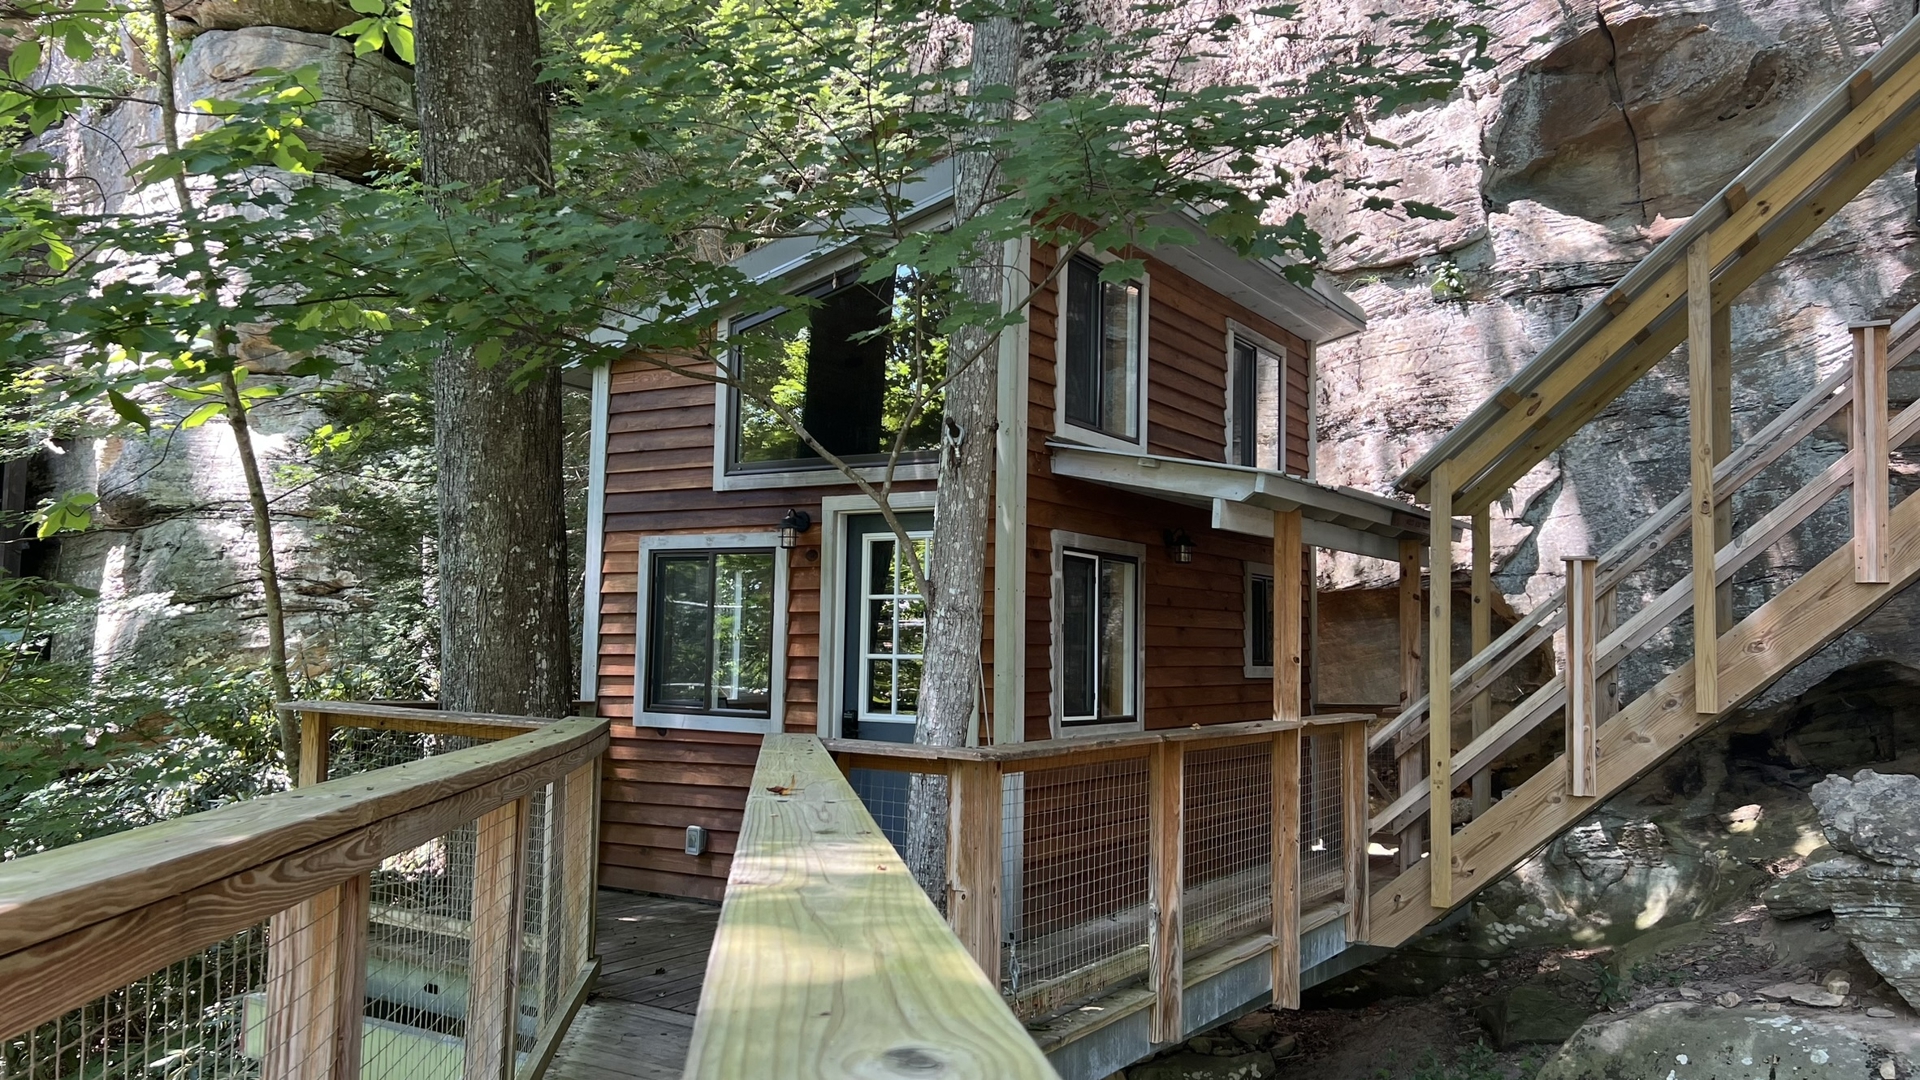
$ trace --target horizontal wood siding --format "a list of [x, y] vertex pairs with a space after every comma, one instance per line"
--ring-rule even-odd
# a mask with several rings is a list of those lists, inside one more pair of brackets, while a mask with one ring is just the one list
[[[604, 885], [718, 901], [723, 891], [760, 739], [759, 735], [632, 726], [642, 625], [637, 606], [640, 543], [645, 536], [774, 530], [788, 508], [806, 510], [817, 524], [790, 554], [783, 728], [814, 733], [818, 721], [822, 498], [855, 493], [853, 485], [715, 492], [715, 387], [633, 360], [616, 363], [611, 374], [602, 573], [597, 609], [600, 628], [596, 712], [614, 720], [613, 745], [603, 771], [601, 870]], [[685, 828], [693, 824], [709, 830], [708, 854], [690, 857], [684, 853]], [[924, 490], [932, 485], [901, 483], [901, 491]]]
[[[1036, 300], [1030, 314], [1030, 410], [1026, 738], [1052, 737], [1052, 532], [1056, 529], [1144, 545], [1145, 727], [1155, 729], [1271, 718], [1271, 679], [1245, 675], [1245, 563], [1271, 563], [1270, 541], [1210, 528], [1210, 511], [1052, 475], [1047, 441], [1055, 431], [1057, 289], [1049, 289]], [[1307, 472], [1305, 417], [1307, 350], [1305, 342], [1158, 261], [1149, 258], [1148, 450], [1155, 454], [1222, 461], [1226, 452], [1227, 343], [1230, 319], [1287, 348], [1290, 404], [1300, 401], [1299, 420], [1288, 419], [1289, 472]], [[1197, 548], [1190, 564], [1174, 563], [1165, 545], [1166, 530], [1185, 529]], [[1050, 272], [1056, 252], [1036, 248], [1032, 264], [1036, 280]], [[1304, 601], [1294, 614], [1305, 621]]]

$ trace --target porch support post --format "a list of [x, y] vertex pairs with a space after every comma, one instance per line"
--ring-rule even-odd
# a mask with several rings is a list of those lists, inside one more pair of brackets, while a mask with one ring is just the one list
[[1271, 980], [1273, 1005], [1280, 1008], [1297, 1009], [1299, 1004], [1301, 964], [1299, 879], [1302, 796], [1301, 730], [1297, 727], [1277, 732], [1274, 737], [1271, 778], [1273, 835], [1271, 847], [1272, 931], [1274, 939]]
[[504, 804], [479, 818], [476, 827], [469, 975], [470, 990], [464, 1042], [465, 1060], [462, 1076], [467, 1080], [509, 1080], [513, 1074], [517, 1020], [523, 884], [528, 815], [526, 798]]
[[1853, 395], [1851, 430], [1854, 459], [1854, 475], [1851, 497], [1854, 530], [1855, 580], [1859, 583], [1885, 583], [1889, 582], [1888, 506], [1887, 383], [1888, 322], [1859, 323], [1851, 327], [1853, 339]]
[[1149, 764], [1150, 986], [1154, 996], [1150, 1037], [1155, 1044], [1171, 1043], [1184, 1037], [1183, 1004], [1183, 923], [1182, 918], [1184, 814], [1184, 743], [1167, 741], [1153, 745]]
[[1303, 716], [1303, 582], [1302, 511], [1292, 510], [1274, 512], [1273, 562], [1274, 566], [1273, 675], [1273, 719], [1283, 721], [1297, 721]]
[[[1716, 466], [1730, 455], [1733, 444], [1731, 403], [1732, 385], [1731, 308], [1730, 304], [1714, 310], [1712, 325], [1711, 375], [1713, 390], [1712, 426]], [[1716, 551], [1724, 548], [1733, 540], [1731, 491], [1716, 491], [1714, 535]], [[1732, 585], [1730, 581], [1718, 586], [1716, 592], [1716, 614], [1719, 629], [1723, 632], [1734, 624]]]
[[1714, 441], [1714, 321], [1712, 317], [1712, 259], [1709, 237], [1704, 236], [1691, 245], [1687, 255], [1691, 468], [1691, 507], [1695, 689], [1697, 712], [1714, 715], [1719, 712], [1718, 603], [1716, 580], [1716, 498], [1713, 479], [1714, 464], [1720, 459]]
[[295, 786], [304, 787], [326, 781], [330, 765], [329, 757], [330, 737], [333, 727], [330, 715], [320, 712], [298, 711], [301, 749], [299, 771]]
[[1453, 507], [1453, 478], [1448, 464], [1444, 462], [1434, 470], [1431, 486], [1430, 538], [1429, 715], [1428, 771], [1429, 779], [1429, 892], [1431, 906], [1444, 909], [1452, 906], [1451, 839], [1452, 746], [1451, 733], [1452, 700], [1451, 695], [1452, 570], [1451, 527]]
[[[1490, 507], [1482, 506], [1473, 513], [1470, 598], [1470, 655], [1477, 656], [1491, 645], [1491, 602]], [[1492, 774], [1490, 769], [1483, 769], [1473, 775], [1471, 782], [1472, 808], [1476, 820], [1490, 808], [1492, 797]], [[1474, 739], [1483, 735], [1492, 725], [1492, 703], [1490, 689], [1481, 692], [1472, 698], [1471, 732]]]
[[1355, 722], [1342, 725], [1342, 780], [1345, 900], [1348, 907], [1346, 937], [1349, 945], [1367, 941], [1369, 924], [1369, 830], [1367, 825], [1370, 815], [1367, 723]]
[[993, 985], [1000, 985], [1001, 858], [1001, 766], [996, 761], [954, 761], [949, 764], [949, 810], [947, 915], [955, 934]]
[[1598, 560], [1590, 555], [1566, 557], [1567, 634], [1566, 701], [1566, 753], [1570, 770], [1569, 795], [1576, 797], [1597, 796], [1597, 693], [1600, 689], [1594, 670], [1596, 645], [1595, 574]]
[[[1417, 540], [1400, 540], [1399, 545], [1399, 614], [1400, 706], [1403, 712], [1420, 694], [1425, 672], [1421, 650], [1425, 616], [1421, 580], [1422, 548]], [[1394, 744], [1398, 771], [1398, 794], [1404, 795], [1421, 785], [1425, 778], [1425, 745], [1412, 732], [1396, 737]], [[1416, 819], [1399, 833], [1399, 869], [1404, 872], [1419, 864], [1425, 841], [1425, 822]]]
[[326, 889], [274, 916], [269, 928], [263, 1080], [359, 1080], [365, 987], [369, 876], [361, 873]]

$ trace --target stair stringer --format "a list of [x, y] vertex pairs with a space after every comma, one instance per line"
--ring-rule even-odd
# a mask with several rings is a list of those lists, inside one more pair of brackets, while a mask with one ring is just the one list
[[[1453, 835], [1453, 895], [1456, 907], [1575, 824], [1696, 735], [1705, 730], [1860, 621], [1920, 576], [1920, 496], [1913, 496], [1894, 508], [1889, 521], [1889, 584], [1856, 584], [1853, 544], [1843, 546], [1719, 638], [1721, 712], [1706, 715], [1695, 710], [1693, 660], [1688, 660], [1598, 728], [1598, 796], [1587, 799], [1568, 795], [1570, 777], [1564, 755]], [[1429, 859], [1403, 873], [1372, 895], [1368, 943], [1389, 948], [1403, 944], [1445, 913], [1430, 906]]]

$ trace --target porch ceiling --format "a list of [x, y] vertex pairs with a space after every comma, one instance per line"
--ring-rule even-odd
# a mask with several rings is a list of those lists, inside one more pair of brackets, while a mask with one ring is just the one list
[[[1274, 511], [1301, 510], [1303, 519], [1302, 538], [1309, 545], [1385, 559], [1396, 559], [1401, 540], [1427, 541], [1431, 521], [1426, 509], [1355, 489], [1324, 485], [1278, 472], [1191, 459], [1093, 448], [1049, 441], [1054, 474], [1210, 510], [1214, 529], [1271, 537]], [[1455, 536], [1463, 530], [1454, 522]]]

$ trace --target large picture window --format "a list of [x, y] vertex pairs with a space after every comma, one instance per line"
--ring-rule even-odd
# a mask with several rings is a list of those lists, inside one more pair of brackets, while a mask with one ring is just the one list
[[649, 572], [645, 705], [648, 711], [763, 718], [771, 716], [776, 567], [774, 550], [654, 551]]
[[1064, 273], [1064, 417], [1068, 424], [1123, 440], [1138, 441], [1140, 425], [1142, 365], [1143, 289], [1140, 282], [1101, 281], [1101, 263], [1084, 256], [1075, 256]]
[[1138, 648], [1138, 561], [1134, 558], [1093, 551], [1065, 550], [1061, 558], [1059, 647], [1060, 713], [1062, 727], [1127, 724], [1137, 720]]
[[879, 461], [900, 443], [910, 460], [920, 460], [937, 445], [940, 402], [937, 396], [911, 416], [915, 388], [936, 385], [944, 375], [946, 344], [933, 335], [942, 304], [938, 285], [905, 273], [877, 282], [861, 282], [853, 270], [803, 293], [817, 302], [733, 321], [729, 357], [742, 388], [731, 393], [731, 433], [727, 467], [734, 471], [776, 471], [827, 467], [826, 461], [777, 412], [755, 396], [763, 396], [793, 416], [829, 453], [853, 463]]
[[1284, 354], [1236, 332], [1232, 344], [1229, 378], [1229, 463], [1275, 471], [1285, 471], [1284, 444], [1286, 362]]

